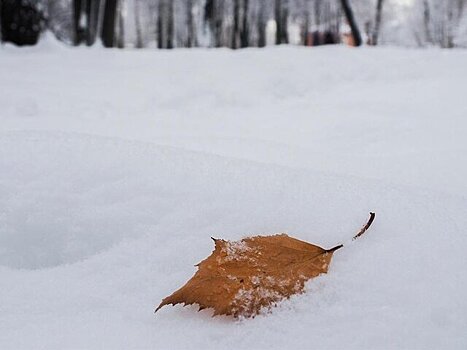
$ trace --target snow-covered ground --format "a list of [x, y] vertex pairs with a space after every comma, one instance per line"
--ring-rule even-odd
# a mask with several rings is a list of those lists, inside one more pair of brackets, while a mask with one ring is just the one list
[[[242, 51], [216, 50], [138, 51], [67, 49], [49, 41], [34, 49], [0, 47], [0, 349], [138, 348], [269, 349], [465, 349], [467, 345], [467, 120], [467, 51], [371, 49], [284, 47]], [[284, 232], [327, 248], [348, 240], [364, 223], [370, 210], [377, 212], [375, 223], [365, 236], [335, 254], [329, 273], [308, 284], [306, 293], [287, 300], [269, 314], [250, 320], [234, 321], [227, 317], [212, 318], [209, 310], [196, 313], [197, 307], [166, 307], [154, 314], [154, 306], [193, 276], [195, 265], [212, 251], [211, 236], [235, 240], [245, 235]]]

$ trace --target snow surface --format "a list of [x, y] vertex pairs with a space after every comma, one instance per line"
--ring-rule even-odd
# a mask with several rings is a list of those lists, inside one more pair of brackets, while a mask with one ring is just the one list
[[[220, 50], [132, 51], [62, 48], [49, 40], [35, 48], [21, 49], [8, 46], [0, 48], [0, 349], [127, 349], [131, 348], [276, 349], [467, 349], [467, 165], [464, 158], [467, 151], [467, 51], [418, 50], [329, 47], [312, 49], [285, 47], [236, 51]], [[235, 240], [247, 235], [283, 232], [327, 248], [349, 240], [367, 219], [370, 209], [378, 214], [372, 228], [365, 236], [335, 253], [329, 273], [307, 284], [307, 292], [282, 303], [269, 314], [250, 320], [234, 321], [227, 317], [211, 318], [212, 311], [196, 312], [197, 307], [165, 307], [154, 315], [154, 306], [193, 276], [195, 265], [214, 249], [210, 236]]]

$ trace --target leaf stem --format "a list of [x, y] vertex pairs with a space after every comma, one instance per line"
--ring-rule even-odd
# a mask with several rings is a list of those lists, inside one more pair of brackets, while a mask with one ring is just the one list
[[[371, 212], [370, 213], [370, 217], [368, 221], [360, 230], [352, 239], [353, 240], [354, 240], [363, 235], [369, 228], [373, 222], [375, 217], [375, 213]], [[345, 246], [342, 244], [340, 244], [326, 251], [327, 253], [331, 253]]]
[[363, 226], [359, 232], [353, 237], [353, 240], [357, 239], [359, 237], [365, 233], [369, 228], [374, 220], [375, 216], [375, 214], [374, 212], [370, 212], [370, 217], [368, 221], [365, 226]]

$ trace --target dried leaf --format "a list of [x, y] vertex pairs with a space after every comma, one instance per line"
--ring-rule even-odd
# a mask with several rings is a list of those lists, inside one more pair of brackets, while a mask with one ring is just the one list
[[[283, 299], [302, 292], [306, 281], [328, 271], [333, 253], [344, 245], [339, 245], [331, 249], [327, 250], [315, 245], [290, 237], [285, 234], [269, 236], [260, 236], [245, 238], [239, 241], [228, 241], [214, 238], [215, 249], [210, 256], [198, 264], [198, 271], [185, 285], [168, 297], [163, 299], [156, 311], [167, 304], [198, 304], [200, 309], [214, 308], [214, 315], [226, 314], [236, 317], [254, 317], [264, 308], [269, 308]], [[370, 227], [375, 215], [371, 213], [370, 220], [353, 239], [360, 236]]]

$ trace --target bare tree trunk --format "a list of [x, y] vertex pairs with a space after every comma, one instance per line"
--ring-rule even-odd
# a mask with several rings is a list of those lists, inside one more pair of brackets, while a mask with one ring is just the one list
[[106, 0], [105, 3], [104, 15], [101, 36], [104, 47], [114, 47], [115, 41], [114, 43], [115, 35], [115, 25], [117, 6], [117, 0]]
[[431, 20], [431, 14], [429, 5], [428, 0], [424, 0], [423, 3], [423, 10], [424, 28], [426, 40], [428, 43], [433, 44], [433, 38], [431, 34], [431, 30], [430, 26]]
[[167, 41], [166, 45], [167, 49], [173, 49], [174, 47], [174, 2], [173, 0], [169, 0], [167, 15], [168, 15], [167, 22], [168, 20], [167, 27]]
[[82, 44], [81, 43], [83, 39], [83, 31], [81, 27], [82, 5], [82, 0], [73, 0], [73, 44], [77, 46], [77, 45]]
[[172, 49], [174, 46], [174, 6], [172, 0], [159, 0], [158, 13], [158, 20], [157, 24], [158, 32], [158, 49]]
[[3, 0], [0, 0], [0, 43], [3, 43], [3, 33], [4, 29], [3, 26], [3, 14], [2, 16], [3, 10]]
[[221, 47], [226, 46], [229, 44], [223, 41], [223, 30], [224, 8], [223, 4], [224, 5], [221, 0], [216, 0], [215, 5], [216, 3], [215, 10], [215, 35], [216, 47]]
[[233, 22], [232, 38], [231, 43], [231, 48], [236, 49], [239, 47], [240, 27], [240, 1], [242, 0], [233, 0], [234, 5]]
[[266, 30], [267, 20], [265, 12], [266, 11], [266, 7], [264, 3], [265, 2], [260, 2], [259, 12], [258, 16], [257, 25], [258, 45], [258, 47], [265, 47], [266, 45]]
[[136, 38], [136, 48], [143, 48], [144, 44], [143, 45], [142, 31], [140, 17], [140, 0], [135, 0], [134, 7], [135, 24]]
[[165, 39], [163, 22], [164, 14], [164, 4], [163, 0], [159, 0], [158, 6], [157, 19], [157, 44], [159, 49], [163, 49], [164, 47], [164, 37]]
[[189, 48], [198, 46], [197, 40], [197, 36], [196, 35], [193, 14], [193, 0], [186, 0], [186, 6], [187, 28], [187, 38], [185, 46]]
[[87, 25], [85, 35], [86, 45], [90, 46], [94, 44], [97, 36], [97, 31], [101, 2], [101, 0], [86, 0]]
[[378, 42], [380, 31], [382, 19], [382, 12], [384, 0], [377, 0], [377, 4], [376, 11], [374, 28], [373, 30], [370, 44], [375, 46], [378, 45]]
[[[204, 19], [210, 31], [211, 37], [211, 46], [218, 47], [222, 47], [224, 44], [222, 36], [223, 18], [223, 7], [221, 1], [223, 0], [206, 0], [204, 11]], [[228, 42], [227, 45], [231, 45]]]
[[455, 28], [454, 21], [454, 16], [453, 12], [452, 3], [448, 3], [447, 6], [449, 7], [447, 10], [447, 22], [445, 26], [446, 27], [445, 44], [445, 48], [453, 48], [454, 46], [454, 26]]
[[289, 9], [289, 5], [288, 0], [282, 0], [283, 2], [282, 21], [281, 28], [282, 26], [282, 31], [281, 42], [285, 44], [289, 43], [288, 25]]
[[452, 0], [446, 4], [447, 8], [446, 18], [445, 31], [445, 37], [443, 41], [444, 45], [443, 46], [447, 48], [453, 48], [457, 45], [455, 43], [456, 31], [458, 30], [464, 16], [464, 7], [467, 2], [466, 0]]
[[245, 48], [249, 46], [249, 20], [248, 16], [249, 8], [249, 0], [243, 0], [243, 15], [242, 28], [240, 34], [241, 48]]
[[362, 40], [360, 32], [351, 7], [350, 4], [349, 0], [340, 0], [347, 21], [351, 29], [353, 39], [354, 43], [355, 46], [359, 46], [362, 44]]
[[287, 44], [289, 40], [288, 39], [288, 0], [275, 0], [275, 11], [276, 33], [276, 44]]
[[204, 8], [204, 19], [205, 25], [208, 29], [211, 35], [211, 46], [212, 44], [212, 38], [214, 35], [214, 24], [213, 26], [214, 20], [214, 0], [206, 0]]
[[302, 24], [301, 30], [301, 34], [302, 40], [301, 44], [305, 46], [308, 46], [309, 31], [310, 23], [310, 15], [308, 5], [305, 9], [304, 14], [304, 20]]
[[282, 1], [280, 0], [275, 0], [275, 7], [274, 9], [275, 13], [276, 33], [276, 45], [280, 44], [281, 42], [281, 30], [282, 32], [281, 23], [281, 13]]
[[119, 35], [118, 36], [118, 40], [117, 44], [118, 48], [124, 48], [125, 46], [125, 38], [124, 25], [123, 6], [123, 1], [119, 1], [118, 12], [118, 31]]
[[248, 18], [249, 4], [249, 0], [234, 0], [233, 28], [232, 33], [231, 48], [236, 49], [240, 47], [244, 48], [249, 46], [249, 23]]
[[97, 30], [100, 8], [100, 0], [73, 0], [73, 45], [79, 45], [84, 42], [90, 47], [95, 42], [97, 34]]

